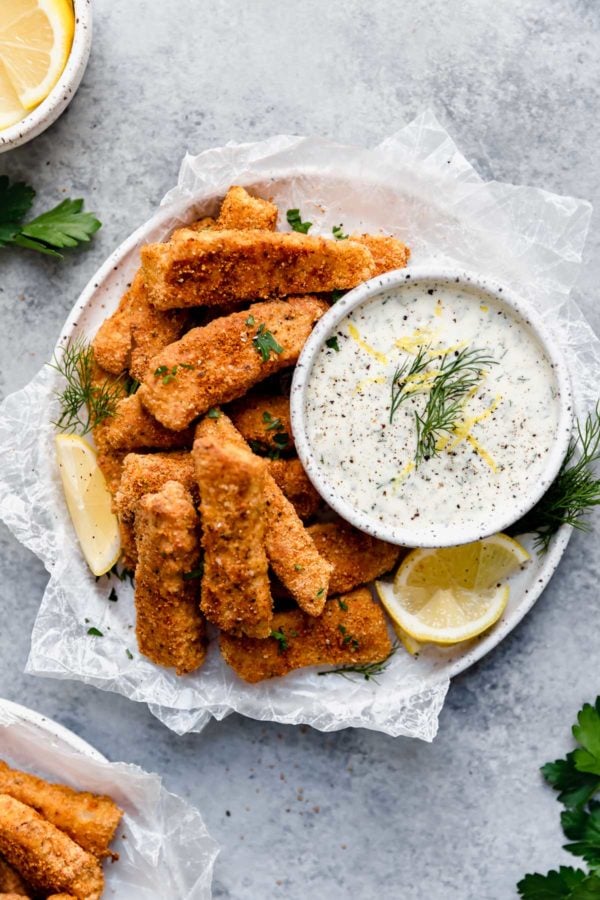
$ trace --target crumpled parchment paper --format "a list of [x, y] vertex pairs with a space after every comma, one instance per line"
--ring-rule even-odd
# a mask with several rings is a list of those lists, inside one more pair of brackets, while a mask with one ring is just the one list
[[135, 765], [107, 762], [100, 758], [94, 758], [72, 747], [68, 740], [55, 732], [52, 725], [37, 724], [21, 716], [19, 710], [0, 702], [0, 758], [12, 766], [77, 789], [110, 795], [125, 812], [111, 848], [121, 855], [117, 863], [104, 862], [106, 889], [103, 897], [118, 900], [164, 900], [171, 897], [180, 900], [208, 900], [211, 896], [212, 871], [219, 847], [210, 836], [199, 813], [180, 798], [165, 790], [158, 775], [147, 773]]
[[[232, 183], [243, 184], [274, 200], [282, 211], [297, 206], [314, 224], [311, 233], [331, 233], [332, 225], [343, 223], [345, 230], [392, 232], [411, 245], [413, 263], [435, 262], [459, 266], [499, 280], [533, 303], [566, 349], [571, 362], [578, 415], [584, 415], [595, 403], [600, 375], [600, 344], [569, 294], [578, 272], [591, 212], [587, 202], [528, 187], [482, 181], [431, 113], [426, 112], [371, 151], [312, 138], [280, 136], [259, 143], [231, 144], [183, 159], [177, 186], [164, 198], [161, 222], [152, 229], [152, 240], [166, 236], [170, 228], [217, 210], [218, 200]], [[259, 720], [308, 724], [325, 732], [353, 726], [432, 740], [449, 683], [443, 668], [398, 651], [378, 684], [303, 671], [257, 685], [245, 685], [223, 663], [214, 644], [206, 664], [199, 672], [181, 679], [141, 658], [135, 646], [131, 587], [117, 582], [118, 603], [106, 602], [114, 580], [95, 583], [81, 557], [68, 517], [54, 461], [52, 420], [55, 416], [55, 373], [45, 367], [27, 387], [6, 399], [0, 408], [0, 515], [18, 538], [42, 559], [51, 575], [34, 628], [28, 673], [78, 679], [147, 703], [155, 715], [176, 733], [201, 730], [212, 715], [219, 720], [234, 710]], [[150, 237], [140, 233], [135, 246], [119, 264], [128, 278], [138, 265], [134, 249]], [[107, 287], [101, 297], [108, 313], [117, 306], [120, 291]], [[91, 337], [100, 319], [90, 303], [87, 330]], [[89, 623], [103, 631], [103, 639], [88, 636]], [[86, 332], [84, 313], [74, 333]]]

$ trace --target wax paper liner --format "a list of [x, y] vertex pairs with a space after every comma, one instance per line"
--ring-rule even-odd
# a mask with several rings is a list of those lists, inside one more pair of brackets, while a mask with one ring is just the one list
[[[500, 280], [533, 303], [564, 347], [571, 363], [577, 409], [581, 416], [594, 405], [600, 375], [600, 345], [569, 294], [577, 274], [591, 212], [589, 203], [531, 188], [482, 181], [431, 113], [426, 112], [371, 151], [313, 138], [278, 136], [262, 142], [227, 146], [184, 158], [177, 186], [167, 196], [152, 229], [132, 236], [133, 249], [150, 239], [164, 238], [174, 226], [217, 210], [218, 201], [232, 182], [247, 185], [276, 202], [281, 210], [297, 206], [314, 224], [311, 232], [331, 233], [331, 225], [343, 222], [345, 230], [382, 230], [398, 235], [412, 247], [414, 263], [454, 264]], [[177, 733], [202, 729], [211, 716], [220, 719], [234, 710], [257, 719], [289, 723], [306, 723], [325, 732], [355, 726], [432, 740], [449, 683], [446, 670], [423, 655], [417, 660], [402, 651], [395, 655], [378, 683], [322, 676], [310, 669], [257, 685], [244, 685], [222, 661], [213, 643], [206, 665], [199, 672], [181, 679], [141, 658], [135, 646], [131, 586], [116, 582], [119, 603], [106, 602], [113, 581], [94, 581], [83, 562], [68, 518], [54, 460], [52, 422], [57, 408], [51, 392], [57, 387], [56, 374], [46, 366], [25, 389], [7, 398], [0, 408], [0, 514], [18, 538], [42, 559], [51, 575], [34, 629], [27, 672], [55, 677], [78, 679], [147, 703], [154, 714]], [[87, 321], [85, 308], [72, 331], [93, 334], [101, 318], [117, 306], [119, 291], [138, 265], [134, 251], [121, 261], [117, 253], [106, 263], [105, 280], [111, 280], [113, 267], [123, 280], [104, 290]], [[90, 624], [104, 632], [102, 638], [87, 635]]]
[[0, 757], [12, 766], [73, 787], [111, 796], [125, 813], [111, 848], [119, 853], [119, 862], [104, 864], [106, 887], [103, 897], [118, 900], [208, 900], [211, 896], [212, 871], [219, 847], [209, 834], [198, 811], [164, 788], [158, 775], [147, 773], [135, 765], [106, 762], [103, 758], [72, 746], [69, 737], [56, 732], [52, 723], [31, 721], [12, 706], [5, 707], [0, 700]]

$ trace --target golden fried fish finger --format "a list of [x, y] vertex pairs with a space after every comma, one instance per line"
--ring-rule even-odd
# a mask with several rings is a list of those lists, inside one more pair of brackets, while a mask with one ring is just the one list
[[134, 278], [131, 286], [121, 299], [118, 309], [101, 325], [93, 341], [94, 354], [97, 361], [104, 369], [116, 375], [128, 370], [133, 377], [140, 380], [146, 370], [149, 359], [158, 353], [166, 345], [178, 339], [183, 332], [188, 322], [188, 314], [181, 310], [159, 311], [149, 300], [144, 281], [143, 271], [139, 269]]
[[[246, 311], [219, 318], [202, 327], [192, 329], [180, 340], [166, 348], [152, 360], [146, 377], [137, 394], [148, 411], [168, 429], [183, 430], [192, 420], [212, 407], [240, 397], [251, 387], [275, 372], [295, 363], [315, 323], [328, 308], [325, 302], [313, 297], [297, 297], [289, 300], [255, 304]], [[175, 371], [170, 381], [161, 373]]]
[[271, 631], [272, 606], [265, 546], [266, 514], [265, 493], [266, 465], [245, 446], [215, 435], [209, 419], [208, 426], [198, 425], [193, 452], [200, 494], [204, 564], [201, 595], [201, 608], [207, 618], [222, 629], [259, 638], [267, 637]]
[[223, 201], [216, 225], [217, 229], [224, 230], [260, 230], [275, 231], [277, 223], [278, 213], [277, 207], [270, 202], [250, 195], [243, 187], [231, 185]]
[[252, 391], [231, 404], [228, 410], [228, 414], [236, 427], [255, 452], [286, 452], [293, 449], [294, 444], [291, 427], [289, 398], [278, 394], [263, 394], [256, 391]]
[[186, 578], [198, 569], [200, 558], [199, 522], [190, 493], [178, 482], [169, 480], [159, 492], [143, 496], [138, 505], [135, 520], [135, 530], [138, 559], [135, 575], [136, 631], [140, 652], [157, 664], [175, 668], [178, 675], [184, 675], [197, 669], [203, 664], [206, 654], [206, 636], [205, 623], [198, 607], [198, 580]]
[[289, 459], [282, 459], [268, 460], [269, 472], [284, 495], [292, 504], [299, 518], [303, 520], [311, 518], [317, 511], [322, 504], [322, 499], [313, 486], [299, 459], [293, 458]]
[[377, 539], [360, 531], [342, 520], [333, 522], [314, 524], [307, 529], [321, 556], [333, 565], [329, 588], [330, 595], [345, 593], [382, 575], [390, 570], [397, 562], [401, 552], [401, 548]]
[[84, 850], [69, 837], [28, 806], [5, 794], [0, 794], [0, 852], [36, 890], [48, 893], [65, 892], [81, 900], [99, 900], [104, 887], [104, 878], [100, 864], [96, 857]]
[[77, 791], [67, 786], [49, 783], [42, 779], [24, 772], [12, 769], [4, 762], [0, 760], [0, 793], [8, 795], [33, 808], [46, 819], [70, 837], [84, 849], [99, 857], [111, 855], [108, 849], [122, 815], [122, 811], [110, 797]]
[[370, 250], [362, 244], [350, 240], [338, 241], [296, 233], [285, 233], [257, 230], [249, 231], [210, 231], [182, 233], [175, 242], [150, 244], [142, 248], [141, 256], [146, 286], [151, 300], [158, 309], [219, 305], [225, 303], [351, 288], [372, 276], [375, 267]]
[[94, 439], [99, 450], [128, 451], [143, 449], [159, 449], [164, 450], [190, 448], [194, 434], [188, 429], [173, 431], [166, 428], [140, 403], [139, 392], [119, 401], [113, 416], [108, 417], [93, 430]]
[[392, 647], [381, 607], [374, 601], [369, 590], [362, 588], [336, 599], [328, 600], [320, 617], [313, 617], [298, 610], [274, 614], [272, 628], [274, 636], [262, 641], [221, 633], [220, 638], [221, 652], [226, 661], [243, 680], [252, 683], [282, 675], [299, 668], [316, 665], [357, 665], [382, 661], [390, 654]]
[[134, 527], [135, 516], [138, 502], [145, 494], [159, 492], [168, 481], [177, 481], [190, 491], [195, 501], [199, 499], [192, 456], [188, 451], [187, 452], [140, 454], [129, 453], [124, 460], [121, 480], [115, 499], [115, 504], [121, 534], [122, 558], [126, 567], [134, 568], [137, 560], [137, 551], [135, 546]]
[[372, 277], [394, 269], [406, 267], [410, 258], [410, 249], [396, 238], [385, 235], [363, 234], [351, 234], [350, 240], [363, 244], [371, 252], [375, 267]]

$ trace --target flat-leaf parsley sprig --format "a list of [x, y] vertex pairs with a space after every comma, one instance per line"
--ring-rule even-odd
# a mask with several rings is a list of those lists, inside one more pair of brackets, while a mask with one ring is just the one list
[[57, 258], [63, 258], [60, 249], [74, 247], [83, 242], [89, 242], [92, 236], [101, 226], [100, 222], [92, 213], [83, 212], [84, 201], [80, 199], [66, 199], [50, 210], [41, 214], [28, 222], [23, 221], [33, 203], [35, 192], [30, 186], [22, 182], [11, 183], [6, 176], [0, 176], [0, 247], [15, 245]]
[[301, 217], [300, 210], [297, 208], [287, 210], [286, 217], [288, 223], [292, 230], [300, 233], [307, 234], [313, 223], [309, 221], [303, 221]]
[[593, 705], [585, 704], [578, 714], [577, 723], [572, 730], [579, 746], [564, 758], [544, 765], [541, 771], [547, 782], [559, 793], [557, 799], [567, 807], [561, 814], [561, 826], [566, 837], [570, 842], [562, 848], [587, 862], [590, 872], [568, 866], [562, 866], [543, 875], [538, 873], [527, 874], [517, 885], [519, 896], [524, 900], [589, 900], [600, 897], [600, 803], [591, 798], [600, 790], [600, 696]]
[[519, 521], [511, 529], [512, 534], [534, 533], [537, 551], [543, 553], [547, 551], [552, 538], [565, 523], [583, 531], [588, 531], [590, 526], [584, 517], [594, 507], [600, 505], [600, 480], [596, 468], [600, 462], [600, 400], [593, 411], [587, 416], [583, 425], [578, 421], [575, 436], [571, 439], [567, 453], [557, 476], [553, 483], [537, 504]]
[[120, 379], [115, 380], [107, 379], [102, 383], [94, 382], [94, 355], [92, 346], [85, 340], [79, 338], [67, 343], [61, 356], [55, 357], [50, 366], [58, 372], [66, 381], [65, 387], [56, 393], [61, 407], [61, 414], [53, 424], [61, 431], [69, 433], [77, 432], [84, 436], [108, 417], [114, 415], [118, 401], [123, 396], [124, 386]]
[[272, 352], [280, 355], [285, 350], [277, 341], [272, 333], [266, 329], [266, 325], [262, 322], [259, 326], [253, 341], [254, 347], [261, 356], [263, 362], [268, 362]]

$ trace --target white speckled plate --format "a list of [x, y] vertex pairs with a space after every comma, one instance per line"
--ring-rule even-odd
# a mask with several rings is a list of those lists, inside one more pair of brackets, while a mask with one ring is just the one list
[[[39, 745], [43, 752], [44, 744], [49, 740], [55, 741], [62, 745], [66, 746], [82, 755], [98, 761], [107, 762], [106, 758], [81, 738], [63, 726], [35, 711], [7, 700], [0, 699], [0, 727], [8, 720], [13, 719], [26, 722], [33, 726], [39, 734]], [[2, 750], [2, 735], [0, 730], [0, 753]]]
[[[107, 260], [84, 290], [67, 321], [58, 345], [79, 334], [93, 335], [107, 316], [113, 312], [139, 265], [139, 250], [145, 243], [165, 239], [174, 227], [216, 212], [223, 194], [210, 191], [190, 202], [169, 206], [158, 211], [152, 218], [133, 233]], [[524, 537], [523, 542], [532, 553], [531, 562], [511, 579], [511, 595], [506, 611], [497, 625], [481, 637], [465, 644], [447, 648], [425, 647], [413, 664], [429, 686], [453, 677], [472, 665], [500, 642], [520, 621], [533, 605], [552, 576], [565, 550], [572, 530], [565, 526], [554, 539], [548, 553], [540, 558], [534, 551], [531, 538]], [[331, 184], [332, 195], [339, 196], [342, 191], [348, 198], [348, 208], [342, 211], [345, 230], [365, 230], [376, 222], [385, 230], [387, 217], [397, 220], [404, 205], [411, 203], [411, 198], [386, 185], [375, 183], [372, 190], [365, 193], [365, 175], [359, 183]], [[255, 193], [278, 202], [278, 196], [289, 192], [290, 181], [299, 179], [296, 172], [288, 177], [282, 172], [278, 178], [243, 184]], [[302, 193], [311, 198], [311, 177], [308, 173], [302, 184]], [[382, 192], [388, 205], [386, 218], [381, 212]], [[422, 264], [425, 259], [413, 251], [413, 261]], [[321, 193], [321, 204], [327, 204], [327, 198]], [[410, 235], [399, 235], [410, 244]], [[296, 194], [301, 204], [301, 197], [296, 187]], [[362, 207], [355, 209], [359, 199]]]

